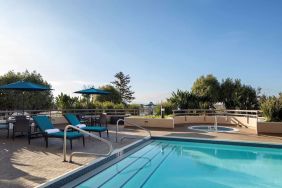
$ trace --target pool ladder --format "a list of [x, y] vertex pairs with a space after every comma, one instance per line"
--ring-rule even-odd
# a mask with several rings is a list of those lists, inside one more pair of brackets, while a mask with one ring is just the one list
[[69, 163], [70, 162], [72, 162], [72, 159], [73, 155], [78, 154], [94, 155], [99, 156], [103, 156], [105, 157], [111, 155], [113, 151], [113, 147], [111, 142], [105, 139], [99, 137], [93, 134], [79, 128], [75, 126], [71, 125], [67, 125], [64, 130], [64, 143], [63, 150], [64, 162], [67, 162], [67, 156], [66, 158], [67, 148], [67, 141], [66, 134], [69, 128], [75, 129], [76, 130], [82, 133], [90, 136], [91, 137], [101, 141], [107, 144], [109, 148], [109, 149], [108, 153], [102, 154], [98, 153], [80, 152], [72, 152], [70, 155]]
[[[151, 138], [151, 131], [139, 125], [133, 123], [127, 122], [123, 119], [119, 119], [116, 124], [116, 142], [118, 142], [118, 134], [119, 130], [118, 126], [119, 128], [119, 123], [122, 122], [124, 122], [124, 124], [126, 123], [133, 126], [137, 127], [147, 132], [148, 132], [148, 136], [145, 138]], [[125, 139], [137, 139], [133, 137], [129, 137], [125, 136], [121, 138], [121, 142]]]

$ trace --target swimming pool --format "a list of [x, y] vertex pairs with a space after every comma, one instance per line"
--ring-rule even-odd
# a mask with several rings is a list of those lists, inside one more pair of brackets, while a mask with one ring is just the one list
[[86, 188], [103, 187], [177, 187], [214, 188], [237, 187], [245, 188], [252, 187], [282, 187], [282, 182], [281, 178], [282, 170], [282, 154], [281, 145], [270, 145], [264, 144], [201, 140], [187, 139], [172, 139], [156, 138], [144, 143], [136, 148], [134, 152], [104, 168], [97, 167], [96, 170], [90, 172], [65, 186], [68, 187]]

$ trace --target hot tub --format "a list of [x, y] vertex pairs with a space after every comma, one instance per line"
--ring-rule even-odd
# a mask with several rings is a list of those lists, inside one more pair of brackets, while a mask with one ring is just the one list
[[199, 131], [210, 132], [225, 132], [230, 133], [235, 132], [239, 132], [239, 130], [235, 128], [225, 126], [221, 126], [207, 125], [197, 125], [193, 126], [188, 126], [188, 129]]

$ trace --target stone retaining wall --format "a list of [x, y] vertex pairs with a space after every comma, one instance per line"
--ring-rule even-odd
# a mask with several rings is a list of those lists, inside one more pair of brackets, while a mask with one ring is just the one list
[[258, 134], [261, 133], [279, 134], [281, 134], [282, 132], [282, 122], [258, 122], [257, 127], [257, 132]]
[[174, 128], [174, 120], [173, 118], [167, 119], [160, 119], [156, 118], [156, 119], [151, 118], [135, 117], [126, 117], [125, 120], [125, 126], [133, 126], [129, 124], [131, 123], [136, 124], [143, 127], [158, 128]]

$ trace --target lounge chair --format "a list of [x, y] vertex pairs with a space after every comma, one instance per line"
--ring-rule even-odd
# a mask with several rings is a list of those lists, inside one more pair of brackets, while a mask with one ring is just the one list
[[7, 138], [9, 138], [9, 123], [8, 123], [4, 120], [0, 120], [0, 130], [6, 130], [7, 132]]
[[13, 124], [13, 132], [12, 137], [14, 141], [17, 132], [19, 132], [23, 135], [25, 133], [27, 134], [28, 138], [28, 142], [30, 145], [31, 134], [31, 130], [30, 121], [27, 117], [23, 115], [18, 115], [20, 116], [15, 116], [15, 122]]
[[69, 123], [74, 126], [77, 126], [86, 131], [93, 132], [98, 132], [100, 137], [101, 137], [101, 132], [107, 131], [105, 132], [107, 132], [107, 136], [109, 136], [108, 132], [107, 123], [105, 123], [105, 126], [102, 126], [101, 122], [98, 126], [87, 125], [85, 126], [80, 126], [82, 125], [78, 118], [73, 114], [69, 113], [65, 113], [67, 114], [64, 114], [64, 116], [68, 122]]
[[[33, 116], [33, 119], [36, 124], [39, 128], [45, 139], [46, 147], [47, 149], [48, 145], [48, 138], [51, 137], [56, 138], [60, 138], [64, 139], [64, 132], [59, 130], [60, 129], [55, 129], [53, 125], [49, 119], [49, 117], [42, 115], [38, 116]], [[83, 138], [83, 146], [85, 146], [85, 142], [84, 135], [78, 132], [67, 132], [66, 134], [66, 138], [71, 141], [70, 142], [71, 150], [72, 148], [72, 140], [74, 139]]]

